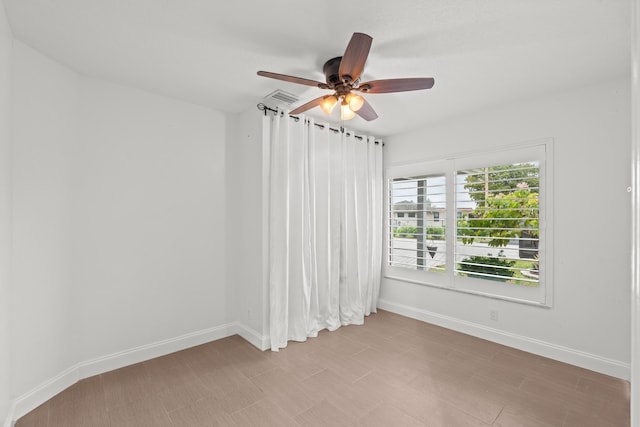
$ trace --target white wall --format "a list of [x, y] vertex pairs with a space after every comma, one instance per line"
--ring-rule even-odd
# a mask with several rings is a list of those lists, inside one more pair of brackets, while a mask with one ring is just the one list
[[232, 131], [228, 137], [228, 147], [226, 160], [228, 189], [227, 197], [228, 257], [228, 279], [233, 284], [235, 299], [236, 319], [258, 339], [267, 335], [267, 325], [263, 318], [266, 314], [265, 304], [263, 265], [266, 254], [263, 250], [264, 238], [264, 188], [262, 138], [262, 114], [254, 107], [231, 118], [229, 127]]
[[217, 326], [234, 320], [227, 309], [226, 257], [225, 236], [227, 228], [225, 209], [226, 180], [225, 173], [225, 115], [209, 109], [141, 91], [87, 78], [81, 78], [81, 129], [74, 168], [74, 248], [76, 255], [75, 281], [77, 288], [75, 305], [79, 322], [79, 360], [83, 361], [146, 344]]
[[[226, 116], [215, 110], [81, 76], [18, 41], [3, 34], [0, 47], [0, 210], [0, 421], [7, 415], [17, 418], [83, 376], [233, 333], [234, 311], [229, 308], [233, 292], [226, 280]], [[11, 287], [7, 282], [9, 249], [12, 257]], [[12, 398], [15, 404], [15, 414], [8, 413]], [[14, 81], [7, 81], [9, 63]], [[13, 238], [9, 248], [9, 228]]]
[[13, 114], [12, 169], [12, 212], [13, 230], [12, 253], [12, 293], [12, 388], [15, 395], [19, 395], [75, 363], [74, 346], [74, 295], [72, 291], [72, 268], [75, 264], [71, 251], [71, 240], [73, 225], [71, 221], [73, 148], [77, 136], [78, 100], [78, 77], [74, 72], [52, 61], [18, 41], [14, 41], [12, 110]]
[[[548, 309], [512, 303], [387, 279], [383, 283], [381, 294], [384, 306], [465, 329], [470, 324], [474, 330], [493, 328], [506, 337], [515, 336], [518, 343], [532, 344], [529, 349], [541, 348], [534, 341], [551, 344], [546, 349], [574, 362], [621, 376], [628, 375], [629, 354], [630, 198], [626, 188], [630, 185], [630, 102], [628, 81], [622, 80], [480, 113], [386, 139], [385, 165], [427, 159], [438, 159], [450, 154], [550, 137], [554, 138], [554, 228], [555, 270], [553, 308]], [[499, 322], [489, 321], [489, 308], [499, 309]]]
[[11, 50], [12, 38], [3, 4], [0, 1], [0, 423], [7, 417], [11, 397], [10, 386], [10, 341], [9, 314], [11, 306], [10, 301], [10, 166], [10, 98]]

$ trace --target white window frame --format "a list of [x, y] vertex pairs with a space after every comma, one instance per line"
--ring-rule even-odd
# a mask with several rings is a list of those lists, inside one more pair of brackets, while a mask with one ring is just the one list
[[[388, 166], [385, 170], [386, 203], [385, 216], [385, 242], [386, 254], [383, 270], [385, 278], [397, 280], [492, 298], [545, 307], [551, 307], [553, 303], [553, 196], [552, 191], [553, 173], [553, 139], [545, 139], [531, 142], [516, 144], [480, 152], [471, 152], [448, 156], [440, 160]], [[455, 201], [455, 191], [456, 171], [470, 168], [491, 166], [510, 163], [527, 162], [534, 160], [539, 161], [539, 205], [540, 209], [539, 236], [540, 270], [538, 287], [529, 287], [455, 275], [455, 261], [456, 227], [457, 221]], [[445, 174], [447, 189], [445, 220], [446, 228], [446, 272], [433, 272], [389, 266], [389, 240], [390, 182], [398, 177]]]

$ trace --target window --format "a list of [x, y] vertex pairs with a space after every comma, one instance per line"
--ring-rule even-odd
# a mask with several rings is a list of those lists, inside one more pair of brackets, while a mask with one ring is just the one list
[[390, 207], [393, 212], [399, 209], [410, 210], [408, 217], [415, 218], [411, 224], [400, 226], [400, 224], [390, 224], [390, 245], [388, 255], [388, 264], [397, 267], [406, 269], [439, 272], [445, 271], [445, 255], [444, 228], [436, 229], [428, 226], [428, 219], [435, 207], [444, 208], [446, 204], [445, 193], [445, 177], [439, 174], [428, 176], [400, 177], [392, 180], [390, 185], [391, 189]]
[[545, 142], [481, 154], [463, 155], [442, 161], [392, 167], [387, 170], [390, 209], [389, 218], [394, 218], [393, 209], [413, 207], [410, 212], [415, 222], [399, 227], [392, 221], [388, 222], [388, 260], [385, 267], [385, 276], [460, 291], [549, 306], [551, 305], [550, 268], [550, 228], [547, 220], [550, 216], [550, 189], [547, 184], [550, 178], [550, 142]]

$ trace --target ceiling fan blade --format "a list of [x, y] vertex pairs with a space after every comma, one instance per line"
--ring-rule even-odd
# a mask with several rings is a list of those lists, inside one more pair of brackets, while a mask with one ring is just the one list
[[379, 117], [378, 116], [377, 114], [371, 106], [365, 99], [363, 106], [355, 113], [357, 114], [361, 117], [367, 121], [371, 121]]
[[349, 43], [341, 60], [339, 70], [339, 75], [342, 80], [345, 80], [349, 83], [355, 81], [360, 77], [367, 59], [372, 43], [372, 37], [362, 33], [354, 33]]
[[291, 111], [290, 112], [289, 114], [294, 115], [301, 113], [315, 107], [320, 105], [323, 100], [324, 96], [321, 96], [306, 103], [302, 105]]
[[399, 79], [390, 79], [378, 80], [362, 83], [355, 89], [366, 93], [385, 93], [409, 91], [428, 89], [432, 88], [435, 82], [433, 78], [403, 78]]
[[326, 88], [328, 86], [324, 83], [323, 83], [308, 79], [292, 76], [281, 74], [264, 71], [259, 71], [256, 73], [260, 76], [271, 78], [304, 85], [322, 88]]

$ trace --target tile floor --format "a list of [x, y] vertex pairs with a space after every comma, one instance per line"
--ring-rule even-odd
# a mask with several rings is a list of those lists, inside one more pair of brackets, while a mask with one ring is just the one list
[[64, 427], [263, 426], [419, 426], [446, 427], [485, 426], [531, 426], [600, 427], [629, 426], [629, 383], [624, 381], [386, 312], [381, 311], [368, 317], [364, 326], [348, 326], [331, 333], [326, 331], [304, 343], [293, 343], [279, 352], [260, 352], [238, 336], [234, 336], [82, 380], [18, 420], [16, 427]]

